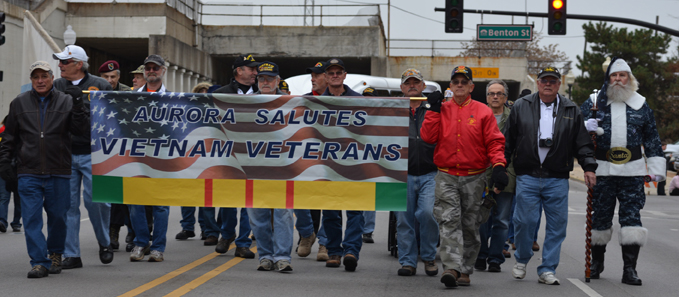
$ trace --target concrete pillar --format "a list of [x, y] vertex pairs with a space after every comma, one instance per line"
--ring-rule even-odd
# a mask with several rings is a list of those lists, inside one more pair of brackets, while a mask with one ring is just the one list
[[178, 66], [174, 65], [170, 67], [168, 69], [169, 73], [170, 72], [168, 80], [170, 82], [168, 86], [167, 87], [169, 90], [174, 91], [176, 90], [176, 78]]
[[168, 73], [167, 73], [169, 70], [169, 66], [170, 66], [169, 62], [165, 62], [166, 73], [165, 74], [163, 77], [163, 85], [165, 85], [167, 90], [168, 78]]
[[195, 73], [193, 76], [193, 86], [197, 85], [200, 81], [199, 79], [200, 75], [201, 74]]
[[196, 85], [192, 83], [193, 72], [188, 70], [185, 76], [185, 87], [183, 91], [184, 92], [191, 92], [192, 88]]
[[184, 77], [186, 73], [186, 69], [183, 68], [179, 70], [178, 84], [178, 88], [174, 91], [177, 92], [183, 92], [185, 87], [184, 86]]

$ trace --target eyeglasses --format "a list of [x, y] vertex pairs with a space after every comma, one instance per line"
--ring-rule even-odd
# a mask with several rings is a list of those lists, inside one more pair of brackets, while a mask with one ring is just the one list
[[546, 79], [542, 78], [544, 79], [540, 79], [540, 83], [547, 85], [554, 85], [558, 83], [559, 81], [560, 80], [550, 79]]
[[146, 66], [144, 67], [145, 71], [158, 71], [162, 68], [160, 66], [156, 65], [152, 66]]
[[467, 85], [469, 82], [469, 80], [453, 80], [450, 82], [454, 85]]
[[494, 96], [500, 97], [504, 97], [506, 94], [502, 92], [496, 92], [498, 93], [492, 92], [490, 92], [486, 94], [488, 95], [486, 96], [491, 97], [496, 97]]
[[67, 60], [59, 60], [62, 65], [67, 65], [73, 62], [73, 61], [69, 59]]
[[333, 76], [340, 76], [345, 72], [341, 71], [336, 71], [338, 72], [326, 72], [327, 75], [332, 77]]
[[259, 76], [257, 77], [258, 81], [263, 82], [271, 82], [275, 81], [276, 77], [270, 76]]

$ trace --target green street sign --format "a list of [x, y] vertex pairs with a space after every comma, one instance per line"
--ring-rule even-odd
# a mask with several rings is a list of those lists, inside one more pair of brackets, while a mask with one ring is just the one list
[[533, 29], [532, 25], [489, 25], [479, 24], [477, 27], [477, 41], [532, 41]]

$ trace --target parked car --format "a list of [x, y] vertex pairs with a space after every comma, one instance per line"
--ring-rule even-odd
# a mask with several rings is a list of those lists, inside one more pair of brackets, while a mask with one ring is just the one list
[[[393, 97], [402, 95], [400, 87], [401, 82], [400, 78], [394, 78], [373, 76], [357, 74], [347, 74], [344, 83], [356, 92], [361, 93], [365, 89], [369, 87], [374, 88], [378, 96]], [[307, 93], [311, 91], [311, 77], [308, 73], [304, 75], [299, 75], [288, 78], [284, 80], [288, 83], [292, 95], [299, 95]], [[423, 93], [426, 94], [436, 91], [441, 91], [441, 88], [438, 83], [425, 80], [426, 87]]]

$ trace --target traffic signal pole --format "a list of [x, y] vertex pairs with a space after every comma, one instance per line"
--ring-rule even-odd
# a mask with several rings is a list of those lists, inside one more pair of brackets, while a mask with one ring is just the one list
[[[655, 30], [674, 36], [679, 37], [679, 31], [666, 27], [634, 19], [596, 15], [591, 15], [571, 14], [569, 13], [567, 17], [569, 19], [592, 20], [597, 21], [601, 21], [623, 23], [635, 25]], [[538, 17], [548, 18], [548, 13], [524, 12], [502, 11], [486, 10], [464, 9], [463, 12], [466, 13], [487, 14], [519, 16]], [[435, 8], [435, 11], [445, 11], [445, 8]]]

